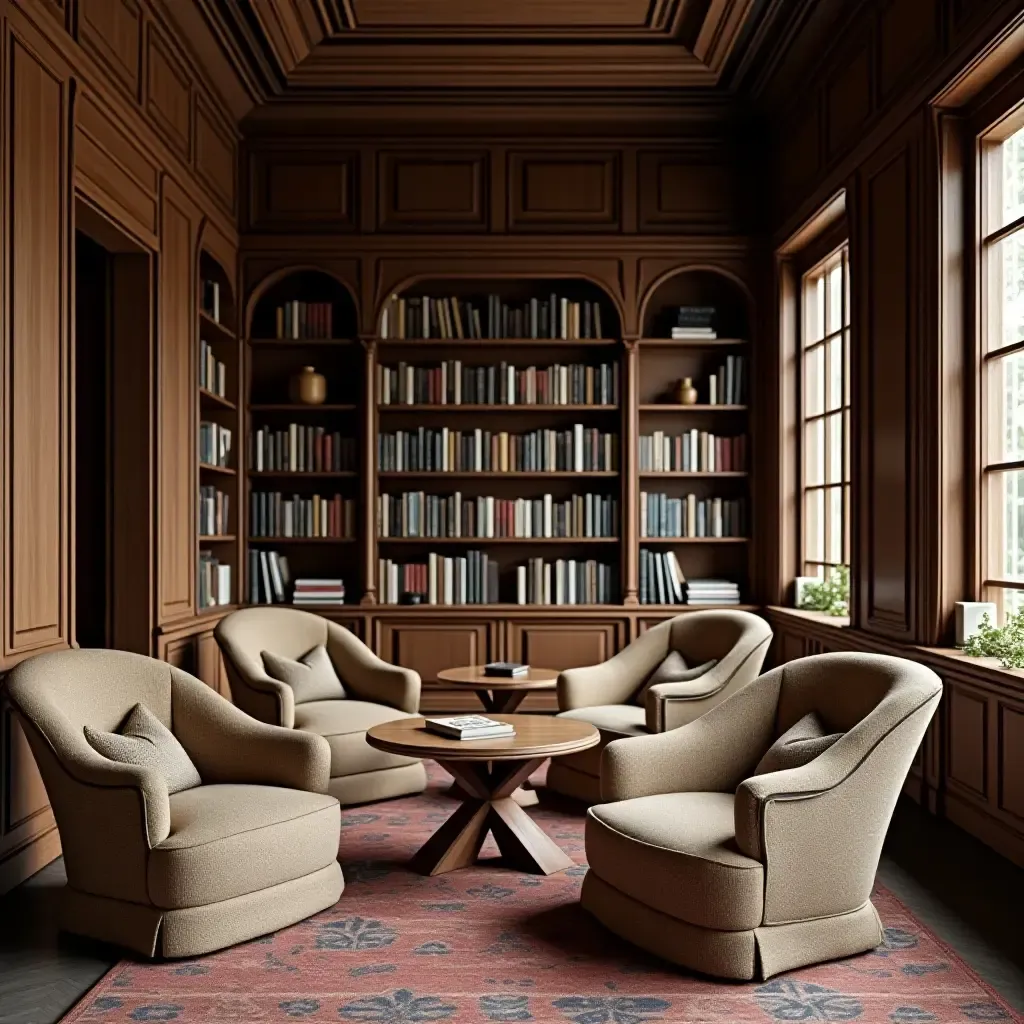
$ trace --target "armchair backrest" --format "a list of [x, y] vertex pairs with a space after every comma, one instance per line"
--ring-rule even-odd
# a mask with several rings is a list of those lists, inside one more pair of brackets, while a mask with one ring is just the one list
[[679, 651], [690, 665], [698, 665], [713, 659], [720, 661], [736, 648], [749, 642], [754, 645], [771, 639], [771, 631], [765, 619], [750, 612], [725, 610], [705, 610], [678, 615], [666, 624], [669, 628], [668, 650]]
[[294, 702], [291, 688], [266, 674], [260, 653], [265, 651], [296, 660], [318, 645], [328, 645], [328, 620], [319, 615], [299, 609], [274, 606], [241, 609], [220, 620], [215, 629], [215, 636], [223, 655], [234, 702], [257, 720], [291, 728], [294, 724]]

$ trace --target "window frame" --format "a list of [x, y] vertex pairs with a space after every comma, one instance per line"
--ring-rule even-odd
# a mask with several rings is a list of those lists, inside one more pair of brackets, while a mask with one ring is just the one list
[[[853, 490], [852, 407], [853, 333], [852, 322], [853, 304], [850, 292], [850, 241], [847, 222], [843, 217], [799, 252], [794, 261], [796, 376], [795, 396], [796, 450], [796, 576], [812, 575], [811, 566], [820, 569], [823, 577], [841, 566], [851, 567], [853, 551]], [[830, 332], [823, 325], [821, 338], [805, 345], [807, 322], [807, 278], [839, 256], [845, 269], [842, 279], [841, 304], [842, 322], [838, 330]], [[822, 412], [810, 416], [806, 412], [806, 356], [809, 351], [820, 346], [827, 352], [828, 341], [837, 337], [843, 340], [842, 388], [839, 408], [828, 410], [826, 395], [822, 395]], [[837, 413], [841, 418], [841, 444], [843, 465], [838, 484], [829, 482], [830, 446], [826, 428], [824, 440], [824, 476], [821, 483], [808, 485], [808, 455], [806, 439], [806, 425], [816, 419], [825, 423]], [[824, 539], [821, 559], [807, 558], [807, 495], [811, 490], [823, 493]], [[845, 561], [833, 562], [830, 558], [830, 517], [827, 507], [827, 493], [837, 485], [841, 492], [840, 519], [843, 536], [840, 547]], [[825, 386], [827, 391], [829, 377], [826, 361]]]

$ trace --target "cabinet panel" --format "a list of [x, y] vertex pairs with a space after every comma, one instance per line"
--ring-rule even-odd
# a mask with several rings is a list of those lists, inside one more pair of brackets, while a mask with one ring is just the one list
[[68, 642], [69, 607], [68, 566], [68, 464], [69, 460], [67, 307], [68, 245], [67, 88], [62, 78], [16, 36], [9, 44], [8, 114], [9, 158], [7, 252], [17, 256], [8, 262], [9, 304], [6, 319], [9, 328], [6, 377], [6, 436], [8, 524], [4, 535], [7, 544], [5, 655]]
[[174, 184], [166, 179], [162, 201], [162, 225], [159, 282], [158, 407], [158, 618], [161, 623], [192, 614], [196, 555], [193, 524], [195, 504], [195, 391], [192, 370], [192, 335], [194, 323], [196, 227], [192, 209]]
[[729, 166], [713, 159], [710, 154], [696, 153], [644, 151], [638, 155], [638, 226], [641, 231], [680, 231], [728, 226], [736, 220], [737, 198], [733, 171]]
[[227, 699], [231, 699], [230, 689], [219, 646], [212, 631], [198, 635], [196, 648], [197, 674], [198, 678]]
[[1024, 708], [1000, 703], [998, 710], [999, 718], [999, 776], [1000, 792], [999, 803], [1000, 809], [1024, 822]]
[[191, 137], [191, 98], [189, 82], [180, 69], [172, 49], [151, 22], [147, 39], [146, 63], [148, 70], [146, 96], [146, 108], [153, 122], [172, 146], [185, 158], [189, 157]]
[[540, 231], [555, 230], [620, 230], [620, 159], [618, 153], [543, 153], [512, 152], [509, 158], [510, 202], [509, 225], [512, 230]]
[[83, 47], [99, 59], [102, 63], [135, 97], [138, 91], [139, 73], [141, 14], [136, 0], [79, 0], [78, 11], [79, 39]]
[[379, 199], [379, 226], [381, 230], [420, 231], [487, 229], [489, 160], [486, 153], [449, 153], [384, 152], [379, 155], [378, 181]]
[[195, 165], [197, 173], [223, 202], [227, 209], [235, 212], [236, 163], [236, 147], [235, 140], [206, 101], [197, 98], [195, 121]]
[[436, 685], [438, 672], [447, 668], [484, 663], [498, 657], [496, 624], [490, 621], [472, 622], [420, 622], [377, 620], [374, 626], [377, 653], [387, 661], [413, 669], [419, 673], [423, 682], [421, 705], [422, 711], [455, 710], [479, 710], [479, 703], [472, 691], [443, 688]]
[[508, 627], [508, 658], [538, 667], [559, 670], [601, 663], [619, 651], [624, 644], [627, 632], [627, 622], [614, 621], [575, 620], [552, 622], [509, 622]]
[[253, 227], [260, 229], [291, 228], [298, 224], [305, 231], [323, 231], [352, 230], [355, 226], [355, 201], [357, 174], [357, 155], [350, 153], [338, 153], [299, 155], [269, 153], [252, 155], [252, 178], [250, 196], [250, 217]]
[[949, 781], [958, 788], [966, 789], [978, 797], [986, 798], [988, 786], [987, 758], [988, 748], [988, 703], [983, 695], [966, 691], [955, 685], [947, 687], [947, 698], [949, 722]]

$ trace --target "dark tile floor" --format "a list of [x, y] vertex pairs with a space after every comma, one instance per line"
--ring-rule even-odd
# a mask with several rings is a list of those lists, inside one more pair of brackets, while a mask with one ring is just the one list
[[[911, 802], [902, 802], [891, 825], [878, 878], [1016, 1008], [1024, 1012], [1024, 941], [1021, 937], [1024, 914], [1024, 872], [955, 827], [927, 815]], [[56, 933], [56, 903], [65, 876], [62, 863], [58, 860], [0, 900], [0, 1024], [49, 1024], [59, 1019], [118, 959], [116, 950]]]

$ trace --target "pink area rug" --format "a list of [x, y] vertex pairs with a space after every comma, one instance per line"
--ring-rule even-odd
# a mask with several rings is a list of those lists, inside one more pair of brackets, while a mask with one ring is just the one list
[[[347, 885], [339, 904], [316, 917], [274, 935], [195, 960], [149, 964], [123, 960], [64, 1019], [68, 1022], [179, 1022], [185, 1024], [240, 1022], [357, 1022], [375, 1024], [534, 1022], [566, 1024], [647, 1024], [653, 1022], [728, 1024], [779, 1021], [853, 1021], [875, 1024], [1024, 1021], [963, 962], [922, 926], [892, 894], [880, 887], [874, 897], [886, 930], [885, 945], [871, 953], [844, 961], [791, 972], [764, 983], [719, 983], [675, 969], [613, 937], [578, 907], [578, 891], [584, 874], [583, 807], [544, 799], [531, 813], [578, 866], [546, 878], [504, 869], [498, 861], [432, 878], [413, 875], [404, 864], [454, 807], [443, 771], [432, 769], [430, 790], [421, 796], [343, 811], [341, 854]], [[484, 856], [498, 857], [489, 839]]]

